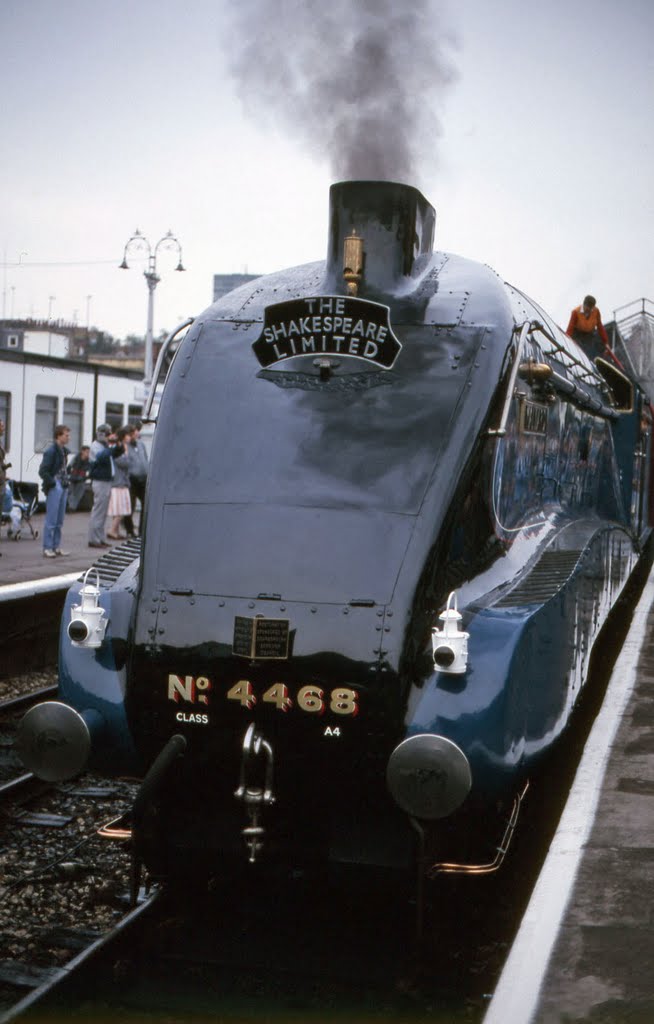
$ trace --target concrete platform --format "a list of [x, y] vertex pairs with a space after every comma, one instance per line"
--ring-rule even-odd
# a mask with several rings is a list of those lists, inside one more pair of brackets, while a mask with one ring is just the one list
[[[7, 530], [3, 524], [0, 534], [0, 587], [12, 584], [44, 579], [61, 575], [79, 572], [87, 568], [102, 554], [102, 549], [88, 548], [88, 531], [90, 512], [75, 512], [66, 514], [62, 534], [62, 549], [70, 553], [67, 557], [47, 558], [43, 557], [43, 527], [45, 517], [43, 513], [36, 513], [31, 520], [34, 529], [39, 531], [39, 537], [33, 540], [28, 524], [24, 524], [19, 541], [7, 539]], [[138, 510], [136, 520], [138, 526]]]
[[608, 688], [603, 706], [590, 734], [565, 810], [509, 957], [484, 1020], [484, 1024], [647, 1024], [654, 1021], [654, 573], [646, 584]]

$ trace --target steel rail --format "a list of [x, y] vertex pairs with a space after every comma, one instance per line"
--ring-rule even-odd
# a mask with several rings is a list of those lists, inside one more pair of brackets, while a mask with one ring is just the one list
[[23, 789], [27, 789], [32, 782], [37, 781], [35, 776], [30, 772], [26, 772], [0, 784], [0, 803], [11, 798], [22, 795], [20, 791]]
[[107, 932], [93, 942], [57, 971], [55, 975], [49, 978], [26, 996], [21, 999], [0, 1016], [0, 1024], [10, 1024], [34, 1009], [38, 1005], [45, 1003], [55, 990], [71, 980], [75, 974], [79, 974], [85, 969], [114, 942], [121, 938], [126, 931], [133, 926], [158, 903], [162, 895], [161, 889], [155, 889], [149, 894], [133, 909], [126, 914]]
[[50, 684], [50, 685], [0, 701], [0, 715], [18, 710], [56, 695], [58, 688], [56, 684]]

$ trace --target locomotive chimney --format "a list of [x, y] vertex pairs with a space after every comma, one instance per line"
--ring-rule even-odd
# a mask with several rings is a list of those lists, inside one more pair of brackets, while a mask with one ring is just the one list
[[327, 288], [339, 294], [345, 286], [349, 294], [382, 295], [406, 289], [411, 280], [417, 278], [427, 264], [432, 251], [436, 214], [434, 209], [417, 189], [410, 186], [384, 181], [351, 181], [332, 184], [330, 191], [329, 243], [327, 261]]

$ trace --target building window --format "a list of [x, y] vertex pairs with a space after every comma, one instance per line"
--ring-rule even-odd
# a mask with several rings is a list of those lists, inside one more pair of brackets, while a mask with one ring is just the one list
[[5, 423], [5, 432], [3, 437], [0, 441], [6, 452], [10, 451], [11, 422], [11, 392], [0, 392], [0, 419]]
[[105, 421], [115, 430], [119, 429], [124, 424], [124, 404], [112, 402], [107, 402], [105, 406]]
[[54, 440], [54, 429], [57, 423], [58, 400], [56, 396], [37, 395], [35, 410], [35, 438], [34, 451], [43, 452], [45, 447]]
[[19, 335], [15, 334], [9, 334], [7, 337], [7, 347], [16, 349], [19, 348]]
[[68, 446], [71, 451], [79, 451], [83, 442], [82, 434], [83, 428], [83, 424], [84, 404], [83, 400], [68, 398], [64, 398], [63, 409], [63, 421], [70, 429], [70, 438]]
[[128, 425], [134, 425], [137, 421], [141, 421], [143, 412], [143, 407], [139, 404], [128, 404]]

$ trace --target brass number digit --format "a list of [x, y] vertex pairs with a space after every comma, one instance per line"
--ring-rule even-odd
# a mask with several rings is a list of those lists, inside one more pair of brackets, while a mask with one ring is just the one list
[[357, 691], [350, 689], [341, 689], [331, 691], [330, 710], [337, 714], [354, 716], [358, 714], [358, 695]]
[[240, 680], [226, 693], [227, 699], [239, 701], [241, 705], [249, 710], [256, 704], [257, 699], [252, 690], [252, 686], [250, 682], [246, 680]]
[[303, 710], [312, 713], [316, 713], [323, 714], [325, 705], [323, 698], [323, 690], [314, 686], [309, 685], [301, 688], [298, 693], [297, 698], [298, 706]]
[[265, 702], [274, 703], [278, 709], [286, 712], [291, 708], [293, 703], [291, 699], [288, 695], [288, 689], [285, 685], [278, 683], [269, 688], [263, 695], [262, 700]]

